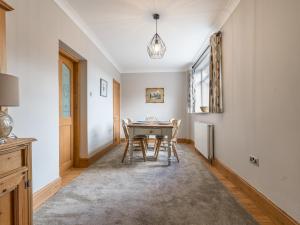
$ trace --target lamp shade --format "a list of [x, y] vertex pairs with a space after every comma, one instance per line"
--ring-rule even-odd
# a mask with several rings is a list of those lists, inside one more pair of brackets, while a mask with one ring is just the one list
[[17, 77], [11, 75], [0, 73], [0, 106], [19, 106], [19, 81]]

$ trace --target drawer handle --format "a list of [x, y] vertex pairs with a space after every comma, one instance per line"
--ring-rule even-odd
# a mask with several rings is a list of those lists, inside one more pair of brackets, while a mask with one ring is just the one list
[[148, 132], [151, 134], [154, 132], [151, 130]]
[[3, 192], [4, 194], [7, 190], [8, 189], [3, 189], [2, 193]]

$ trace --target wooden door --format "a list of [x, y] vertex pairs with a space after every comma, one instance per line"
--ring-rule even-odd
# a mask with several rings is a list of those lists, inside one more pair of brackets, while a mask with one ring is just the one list
[[8, 176], [7, 178], [0, 180], [0, 192], [1, 190], [0, 197], [0, 225], [27, 225], [31, 224], [28, 216], [29, 214], [28, 196], [28, 192], [25, 185], [26, 177], [23, 173], [18, 175]]
[[119, 83], [115, 80], [113, 80], [113, 136], [114, 144], [120, 144], [120, 83]]
[[73, 166], [73, 106], [73, 83], [74, 73], [73, 62], [69, 59], [61, 55], [60, 54], [59, 67], [59, 108], [60, 114], [59, 125], [60, 157], [60, 174], [62, 175], [66, 171]]

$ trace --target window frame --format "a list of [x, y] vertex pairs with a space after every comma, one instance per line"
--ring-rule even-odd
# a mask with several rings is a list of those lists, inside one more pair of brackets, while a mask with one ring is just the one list
[[[205, 112], [199, 107], [204, 107], [209, 109], [209, 98], [210, 92], [209, 94], [210, 76], [210, 69], [211, 51], [210, 46], [208, 46], [197, 61], [192, 68], [191, 81], [191, 88], [190, 92], [191, 98], [191, 113], [207, 113], [209, 112]], [[208, 78], [208, 94], [207, 105], [204, 105], [204, 90], [203, 86], [205, 81], [207, 81]], [[200, 99], [196, 98], [196, 91], [200, 86]], [[204, 71], [205, 71], [208, 70], [208, 75], [204, 77]], [[196, 76], [200, 76], [200, 82], [196, 77]]]

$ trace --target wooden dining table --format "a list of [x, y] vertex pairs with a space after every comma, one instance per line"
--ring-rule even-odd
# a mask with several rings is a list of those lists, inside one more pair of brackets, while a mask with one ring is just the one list
[[128, 124], [129, 140], [129, 161], [131, 164], [133, 157], [133, 148], [134, 150], [133, 140], [134, 136], [139, 135], [161, 135], [166, 137], [167, 144], [168, 158], [167, 156], [168, 161], [168, 165], [171, 165], [171, 144], [172, 134], [173, 124], [170, 122], [156, 121], [154, 122], [143, 121], [139, 122], [133, 122]]

